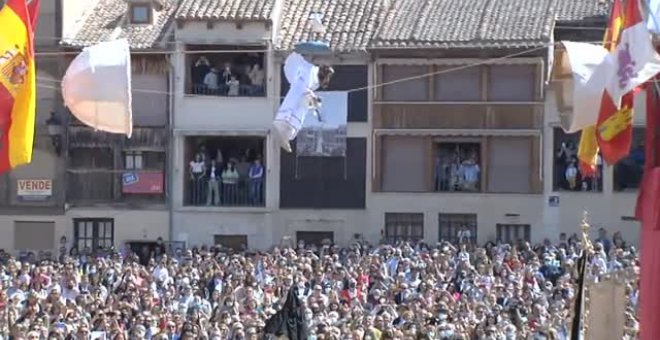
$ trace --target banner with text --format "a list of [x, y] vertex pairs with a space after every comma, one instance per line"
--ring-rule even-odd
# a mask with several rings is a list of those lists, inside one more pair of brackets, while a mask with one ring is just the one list
[[52, 179], [18, 179], [17, 182], [17, 195], [20, 200], [34, 201], [47, 200], [52, 196]]
[[122, 193], [129, 194], [162, 194], [164, 191], [164, 175], [162, 171], [138, 171], [134, 172], [127, 172], [122, 175]]

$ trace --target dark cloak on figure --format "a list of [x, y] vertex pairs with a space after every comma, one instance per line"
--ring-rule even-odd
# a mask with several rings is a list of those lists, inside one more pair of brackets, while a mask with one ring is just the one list
[[304, 321], [302, 304], [297, 295], [297, 288], [293, 285], [288, 291], [286, 300], [281, 310], [266, 321], [264, 329], [264, 334], [271, 334], [277, 336], [286, 336], [290, 340], [306, 340], [308, 333], [307, 326]]

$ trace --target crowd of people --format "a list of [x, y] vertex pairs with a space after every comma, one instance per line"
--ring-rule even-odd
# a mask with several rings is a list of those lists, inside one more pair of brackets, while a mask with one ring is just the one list
[[256, 53], [248, 54], [242, 53], [238, 53], [235, 57], [223, 62], [217, 60], [212, 62], [205, 56], [199, 57], [191, 67], [192, 94], [224, 96], [265, 96], [265, 87], [266, 73], [262, 66], [262, 58]]
[[[63, 253], [58, 259], [16, 259], [3, 252], [0, 297], [0, 338], [21, 339], [264, 339], [267, 321], [284, 306], [287, 298], [297, 300], [307, 339], [568, 339], [572, 307], [576, 294], [576, 266], [581, 250], [580, 238], [562, 235], [559, 240], [535, 245], [522, 241], [515, 244], [489, 243], [485, 245], [439, 243], [435, 245], [413, 242], [372, 245], [360, 241], [345, 249], [325, 241], [322, 245], [282, 244], [267, 252], [238, 251], [204, 246], [168, 252], [161, 242], [150, 255], [140, 257], [128, 248]], [[612, 238], [601, 232], [588, 263], [588, 275], [600, 275], [615, 270], [633, 269], [639, 264], [636, 250], [616, 236]], [[626, 330], [630, 340], [636, 337], [637, 277], [629, 274], [626, 281], [630, 320]]]

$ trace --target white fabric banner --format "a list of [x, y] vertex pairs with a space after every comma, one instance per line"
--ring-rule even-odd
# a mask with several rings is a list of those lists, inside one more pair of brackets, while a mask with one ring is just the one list
[[133, 126], [132, 119], [131, 70], [129, 43], [126, 39], [100, 43], [86, 48], [71, 62], [63, 78], [62, 85], [62, 94], [64, 102], [74, 116], [86, 125], [105, 132], [125, 134], [130, 138]]
[[592, 283], [589, 287], [589, 294], [588, 315], [585, 321], [585, 325], [587, 329], [585, 340], [618, 340], [623, 339], [625, 323], [626, 302], [625, 287], [615, 279], [608, 279], [600, 282]]
[[625, 28], [621, 34], [620, 42], [615, 50], [608, 54], [604, 61], [595, 72], [598, 73], [603, 72], [606, 77], [606, 89], [616, 104], [620, 102], [622, 96], [645, 82], [660, 72], [660, 56], [656, 51], [652, 43], [651, 36], [644, 22], [640, 22], [630, 27]]
[[572, 75], [572, 82], [568, 81], [565, 85], [572, 87], [572, 91], [567, 91], [561, 94], [565, 97], [572, 96], [572, 98], [564, 98], [564, 102], [572, 103], [572, 109], [568, 112], [560, 112], [561, 122], [561, 126], [566, 132], [571, 133], [578, 131], [589, 126], [595, 125], [597, 121], [600, 104], [605, 82], [605, 74], [595, 72], [608, 55], [608, 51], [604, 47], [592, 44], [565, 41], [561, 43], [564, 47], [563, 63], [562, 68], [569, 68]]
[[572, 112], [562, 113], [562, 127], [568, 132], [575, 132], [597, 123], [603, 93], [605, 89], [612, 98], [615, 104], [619, 105], [621, 99], [624, 95], [642, 84], [660, 72], [660, 57], [652, 45], [651, 36], [643, 22], [639, 23], [623, 30], [620, 38], [620, 42], [615, 50], [609, 53], [602, 47], [586, 43], [564, 42], [573, 77], [573, 105]]

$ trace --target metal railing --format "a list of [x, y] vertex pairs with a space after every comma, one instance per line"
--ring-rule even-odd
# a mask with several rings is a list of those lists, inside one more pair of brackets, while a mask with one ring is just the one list
[[205, 85], [198, 84], [191, 87], [187, 94], [200, 95], [212, 96], [233, 97], [265, 97], [266, 95], [265, 86], [261, 85], [238, 85], [238, 91], [233, 90], [229, 85], [222, 84], [218, 85], [218, 89], [212, 89]]
[[254, 180], [246, 179], [239, 180], [235, 183], [228, 183], [221, 180], [211, 180], [203, 177], [189, 179], [187, 183], [187, 193], [184, 206], [210, 206], [233, 207], [263, 207], [265, 204], [265, 183], [263, 179]]

